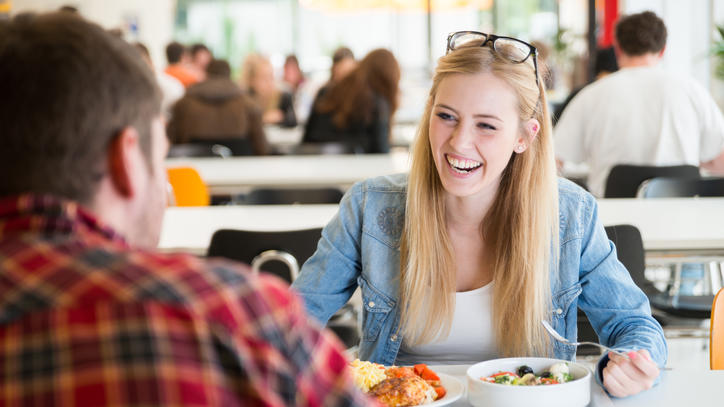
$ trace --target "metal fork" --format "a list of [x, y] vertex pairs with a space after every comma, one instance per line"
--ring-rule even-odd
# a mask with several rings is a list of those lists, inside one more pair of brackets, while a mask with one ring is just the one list
[[585, 341], [579, 342], [571, 342], [567, 339], [559, 334], [550, 324], [547, 320], [542, 320], [541, 322], [550, 335], [555, 339], [560, 342], [568, 344], [575, 346], [584, 345], [589, 345], [596, 346], [606, 351], [610, 351], [627, 359], [629, 359], [629, 356], [619, 351], [613, 349], [604, 345], [594, 342], [589, 342]]

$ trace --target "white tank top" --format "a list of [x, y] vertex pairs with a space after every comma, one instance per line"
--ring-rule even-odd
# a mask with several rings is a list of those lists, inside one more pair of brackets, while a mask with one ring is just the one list
[[426, 344], [420, 346], [410, 347], [403, 340], [395, 362], [399, 366], [419, 363], [436, 364], [470, 364], [498, 357], [495, 338], [491, 319], [493, 284], [492, 282], [482, 287], [469, 291], [456, 293], [455, 309], [450, 332], [447, 338], [438, 342]]

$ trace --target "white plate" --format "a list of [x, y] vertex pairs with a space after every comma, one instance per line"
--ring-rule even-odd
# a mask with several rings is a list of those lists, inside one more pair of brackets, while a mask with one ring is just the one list
[[463, 382], [454, 377], [447, 374], [436, 372], [441, 381], [442, 386], [446, 389], [446, 393], [444, 397], [431, 403], [415, 407], [427, 407], [442, 406], [450, 404], [456, 401], [464, 394], [465, 388]]

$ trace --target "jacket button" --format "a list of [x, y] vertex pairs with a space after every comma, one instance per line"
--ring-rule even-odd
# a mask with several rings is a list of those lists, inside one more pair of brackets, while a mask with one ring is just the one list
[[564, 311], [560, 308], [559, 308], [555, 310], [556, 314], [561, 315], [563, 312]]
[[393, 334], [391, 338], [391, 341], [394, 342], [397, 340], [397, 335], [395, 334]]
[[375, 304], [373, 301], [369, 301], [371, 302], [368, 302], [368, 306], [371, 308], [372, 308], [376, 305]]

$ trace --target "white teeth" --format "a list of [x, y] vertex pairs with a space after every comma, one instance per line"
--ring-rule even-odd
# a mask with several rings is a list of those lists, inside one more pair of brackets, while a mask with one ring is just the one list
[[465, 169], [469, 170], [474, 169], [482, 165], [482, 163], [480, 162], [465, 159], [461, 160], [452, 157], [446, 154], [446, 158], [450, 165], [457, 169]]

